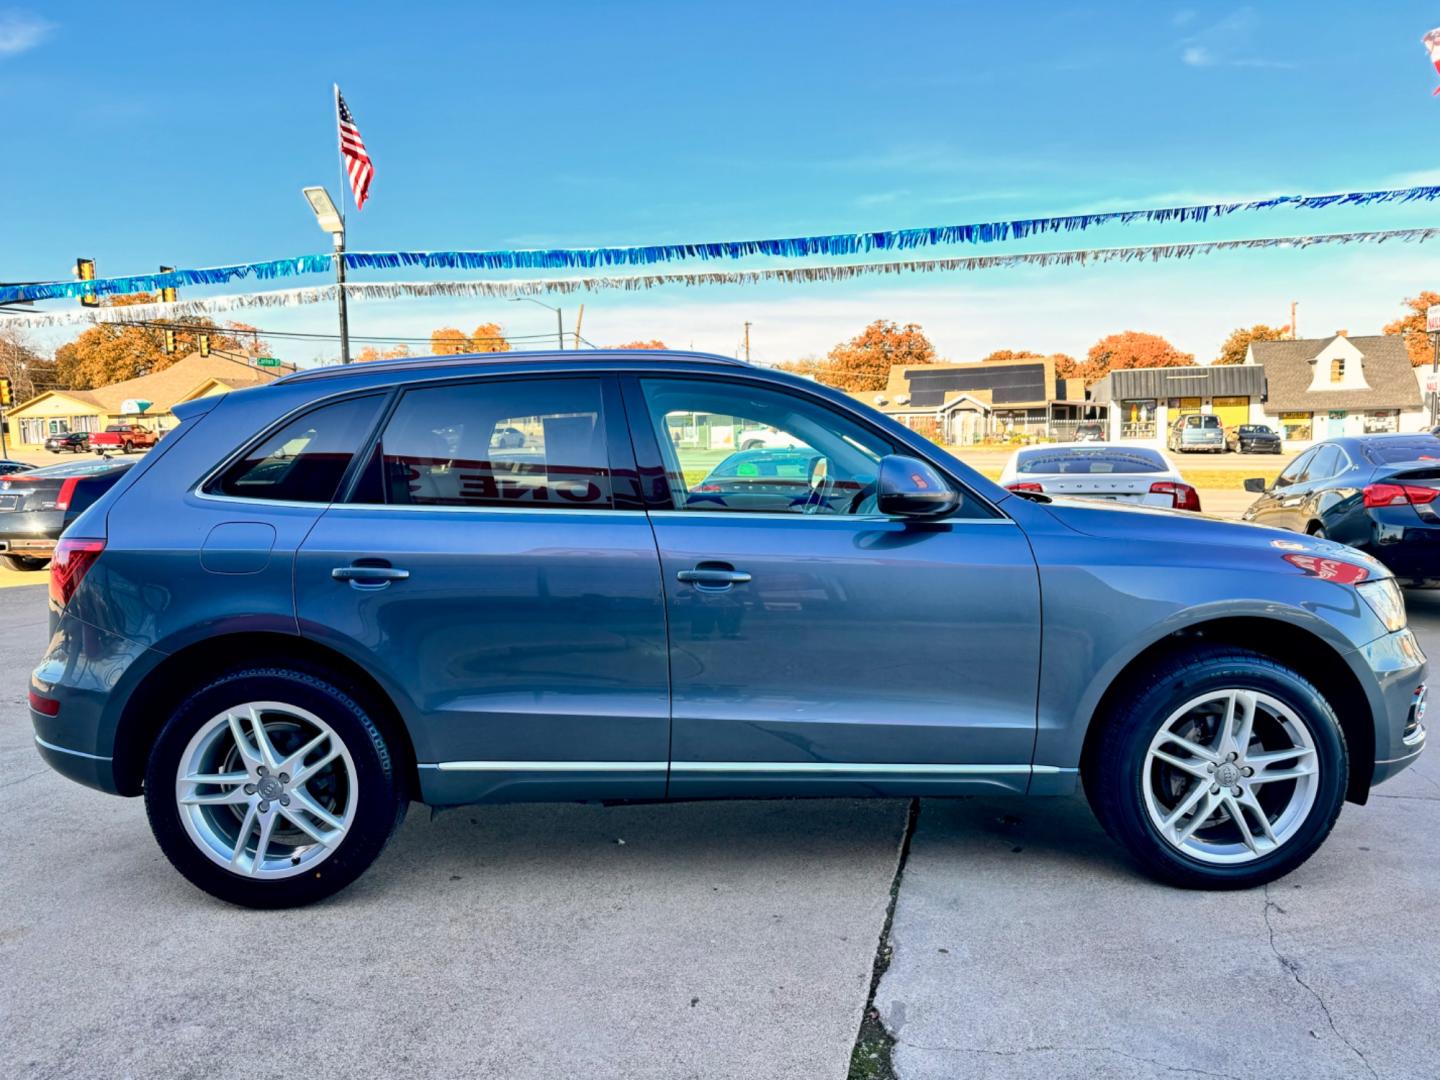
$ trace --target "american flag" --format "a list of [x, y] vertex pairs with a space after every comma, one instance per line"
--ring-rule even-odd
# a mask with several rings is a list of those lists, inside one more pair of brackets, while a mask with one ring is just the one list
[[[1422, 43], [1425, 47], [1429, 56], [1437, 71], [1440, 72], [1440, 27], [1431, 30], [1422, 37]], [[1432, 92], [1432, 96], [1440, 94], [1440, 86]]]
[[366, 149], [359, 131], [337, 84], [335, 90], [339, 143], [340, 150], [345, 169], [348, 175], [357, 212], [364, 207], [373, 175], [373, 163]]

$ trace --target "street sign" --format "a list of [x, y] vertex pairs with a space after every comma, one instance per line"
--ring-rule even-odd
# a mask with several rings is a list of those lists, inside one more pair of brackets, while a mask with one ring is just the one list
[[[260, 367], [280, 367], [281, 363], [278, 358], [266, 356], [263, 356], [256, 359], [256, 365]], [[1440, 306], [1437, 306], [1437, 314], [1440, 314]]]
[[151, 401], [143, 399], [125, 399], [121, 405], [122, 413], [129, 414], [142, 414], [148, 410], [152, 405]]
[[1440, 304], [1435, 305], [1431, 305], [1427, 308], [1426, 323], [1426, 332], [1435, 332], [1440, 331]]
[[1440, 392], [1440, 375], [1433, 372], [1425, 373], [1424, 380], [1424, 393], [1428, 395], [1433, 395]]

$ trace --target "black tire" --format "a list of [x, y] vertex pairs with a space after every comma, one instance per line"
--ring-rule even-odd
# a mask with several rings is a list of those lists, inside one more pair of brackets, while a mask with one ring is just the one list
[[32, 572], [42, 570], [48, 566], [49, 560], [47, 559], [16, 555], [5, 555], [4, 558], [7, 564], [14, 570], [24, 572]]
[[[1214, 889], [1246, 889], [1270, 883], [1302, 865], [1328, 836], [1341, 810], [1347, 790], [1349, 762], [1345, 739], [1333, 709], [1313, 684], [1291, 669], [1254, 651], [1224, 646], [1209, 646], [1169, 657], [1124, 688], [1110, 714], [1096, 719], [1104, 725], [1087, 754], [1083, 775], [1087, 800], [1107, 833], [1127, 850], [1143, 871], [1159, 881], [1187, 888]], [[1173, 846], [1161, 836], [1145, 807], [1143, 786], [1145, 763], [1150, 743], [1166, 719], [1186, 702], [1208, 691], [1233, 688], [1257, 690], [1283, 701], [1306, 725], [1314, 742], [1318, 768], [1316, 798], [1295, 833], [1277, 849], [1243, 864], [1220, 864], [1201, 861]]]
[[[361, 695], [322, 670], [306, 670], [290, 664], [273, 667], [257, 666], [231, 671], [189, 694], [163, 727], [151, 751], [146, 768], [144, 790], [147, 813], [154, 837], [173, 866], [195, 886], [223, 901], [246, 907], [271, 909], [301, 906], [329, 897], [352, 883], [374, 862], [402, 820], [408, 805], [395, 757], [373, 718], [375, 710]], [[212, 718], [231, 708], [253, 701], [279, 702], [305, 709], [322, 719], [346, 746], [355, 768], [357, 800], [354, 819], [336, 848], [309, 872], [278, 879], [255, 879], [220, 866], [205, 854], [187, 832], [176, 799], [176, 778], [180, 760], [192, 738]]]
[[1328, 533], [1322, 524], [1316, 523], [1312, 523], [1306, 532], [1311, 536], [1320, 539], [1328, 539]]
[[741, 451], [749, 451], [763, 448], [763, 443], [758, 441], [751, 440], [741, 445]]
[[133, 452], [133, 444], [128, 440], [123, 443], [122, 449], [124, 454], [129, 454]]

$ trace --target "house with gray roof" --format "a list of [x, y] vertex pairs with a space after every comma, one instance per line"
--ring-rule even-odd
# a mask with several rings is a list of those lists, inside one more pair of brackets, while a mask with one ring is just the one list
[[1350, 336], [1342, 330], [1330, 338], [1251, 342], [1244, 364], [1263, 367], [1267, 392], [1263, 410], [1287, 441], [1302, 441], [1375, 433], [1422, 430], [1428, 423], [1416, 374], [1410, 362], [1403, 337], [1396, 335]]

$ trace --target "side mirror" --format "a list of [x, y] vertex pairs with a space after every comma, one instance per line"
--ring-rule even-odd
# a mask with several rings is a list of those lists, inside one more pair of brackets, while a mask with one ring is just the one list
[[950, 514], [960, 506], [960, 497], [932, 467], [923, 461], [906, 456], [890, 455], [880, 460], [876, 486], [877, 510], [886, 516], [934, 518]]
[[1243, 481], [1244, 491], [1252, 493], [1264, 493], [1266, 490], [1266, 481], [1262, 478], [1248, 478]]

